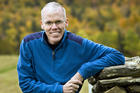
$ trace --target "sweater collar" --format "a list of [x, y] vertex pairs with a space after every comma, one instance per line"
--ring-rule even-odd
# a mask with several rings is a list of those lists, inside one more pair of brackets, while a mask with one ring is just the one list
[[67, 36], [67, 32], [69, 31], [65, 30], [64, 29], [64, 34], [62, 39], [60, 43], [59, 41], [59, 45], [58, 43], [56, 47], [54, 44], [54, 46], [48, 43], [50, 42], [47, 41], [47, 37], [45, 31], [42, 31], [43, 35], [42, 33], [42, 40], [41, 41], [49, 46], [53, 49], [53, 47], [56, 49], [63, 45], [63, 44], [65, 41]]

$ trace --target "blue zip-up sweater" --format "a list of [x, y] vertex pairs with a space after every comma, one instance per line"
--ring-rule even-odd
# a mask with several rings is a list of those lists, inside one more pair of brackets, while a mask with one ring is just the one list
[[63, 86], [69, 79], [77, 73], [75, 72], [79, 72], [84, 79], [86, 79], [91, 76], [93, 76], [100, 71], [105, 67], [124, 64], [125, 60], [124, 61], [124, 56], [118, 51], [114, 49], [91, 41], [83, 38], [65, 30], [65, 32], [62, 40], [59, 45], [53, 51], [45, 40], [44, 37], [45, 32], [44, 31], [31, 34], [27, 36], [22, 40], [20, 48], [20, 53], [18, 62], [17, 67], [19, 82], [20, 88], [22, 89], [23, 93], [63, 93]]

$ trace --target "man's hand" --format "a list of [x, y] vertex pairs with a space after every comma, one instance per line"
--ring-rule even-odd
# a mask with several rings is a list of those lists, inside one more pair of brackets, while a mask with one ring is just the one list
[[82, 85], [82, 83], [83, 79], [81, 75], [77, 72], [67, 83], [63, 86], [63, 93], [74, 93], [78, 91], [80, 85]]
[[78, 89], [80, 84], [81, 86], [82, 84], [82, 82], [78, 80], [69, 80], [63, 87], [63, 93], [75, 93]]

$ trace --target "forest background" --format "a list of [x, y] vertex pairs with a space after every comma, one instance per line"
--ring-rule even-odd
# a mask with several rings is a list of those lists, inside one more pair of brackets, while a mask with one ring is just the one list
[[[103, 44], [114, 48], [120, 51], [126, 56], [140, 56], [140, 0], [0, 0], [0, 93], [21, 93], [21, 90], [19, 89], [17, 72], [16, 67], [18, 59], [20, 43], [24, 36], [34, 32], [38, 32], [42, 30], [40, 26], [40, 18], [41, 20], [40, 12], [44, 5], [49, 2], [52, 1], [56, 1], [60, 3], [65, 7], [67, 12], [67, 16], [69, 19], [69, 25], [67, 29], [72, 32], [85, 38], [87, 38], [95, 42]], [[86, 82], [80, 93], [88, 93], [88, 87], [87, 80]]]
[[122, 52], [126, 56], [131, 56], [140, 55], [140, 0], [0, 0], [0, 55], [7, 54], [17, 54], [19, 53], [19, 49], [20, 43], [24, 36], [26, 36], [26, 35], [34, 32], [38, 32], [42, 30], [40, 26], [40, 12], [43, 7], [47, 2], [54, 1], [60, 2], [66, 9], [67, 13], [67, 17], [69, 18], [69, 26], [67, 29], [72, 32], [76, 34], [89, 39], [95, 42], [103, 44], [114, 48], [117, 49]]

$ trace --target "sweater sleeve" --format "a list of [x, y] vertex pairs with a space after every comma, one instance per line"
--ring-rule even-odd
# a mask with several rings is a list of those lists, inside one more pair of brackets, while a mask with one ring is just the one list
[[123, 65], [125, 63], [125, 59], [122, 53], [121, 53], [115, 49], [99, 44], [93, 42], [89, 40], [85, 39], [83, 42], [83, 53], [85, 57], [89, 59], [88, 62], [86, 62], [82, 65], [78, 71], [84, 79], [86, 79], [90, 77], [90, 76], [94, 76], [95, 74], [99, 72], [106, 67], [118, 65]]
[[18, 77], [19, 81], [19, 85], [21, 89], [23, 92], [24, 93], [61, 93], [63, 92], [62, 85], [58, 82], [57, 82], [53, 84], [47, 84], [43, 82], [36, 80], [35, 75], [34, 67], [33, 64], [32, 53], [29, 46], [28, 42], [24, 42], [24, 40], [23, 40], [20, 46], [20, 53], [18, 62], [17, 67]]

